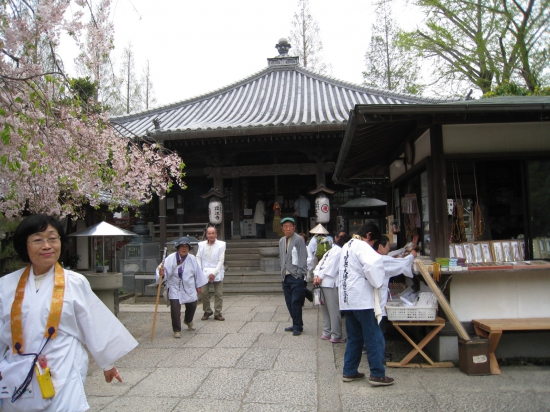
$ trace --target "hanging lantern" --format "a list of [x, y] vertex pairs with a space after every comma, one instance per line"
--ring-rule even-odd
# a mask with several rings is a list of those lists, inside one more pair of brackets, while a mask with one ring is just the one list
[[211, 224], [220, 224], [223, 219], [223, 205], [220, 199], [216, 196], [211, 196], [208, 207], [209, 220]]
[[328, 197], [322, 192], [320, 192], [315, 201], [315, 209], [316, 213], [317, 223], [328, 223], [330, 219], [330, 202]]

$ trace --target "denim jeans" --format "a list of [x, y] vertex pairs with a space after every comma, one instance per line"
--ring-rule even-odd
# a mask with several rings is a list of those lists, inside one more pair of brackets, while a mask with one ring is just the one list
[[293, 322], [293, 329], [299, 331], [303, 331], [302, 311], [302, 307], [304, 303], [305, 295], [305, 286], [303, 278], [296, 278], [291, 275], [286, 275], [282, 285], [285, 298], [285, 301]]
[[385, 368], [383, 363], [385, 343], [383, 335], [375, 317], [373, 309], [365, 309], [363, 310], [349, 310], [345, 311], [346, 331], [348, 339], [344, 357], [344, 361], [343, 374], [348, 376], [357, 374], [361, 358], [363, 345], [366, 346], [368, 361], [371, 375], [380, 378], [385, 376]]

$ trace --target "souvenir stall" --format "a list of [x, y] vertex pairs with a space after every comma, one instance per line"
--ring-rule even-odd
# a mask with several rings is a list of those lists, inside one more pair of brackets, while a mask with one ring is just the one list
[[[388, 225], [398, 232], [398, 246], [403, 246], [417, 233], [426, 266], [448, 299], [456, 317], [470, 334], [490, 335], [487, 324], [482, 330], [480, 320], [500, 320], [500, 326], [490, 339], [493, 350], [492, 372], [496, 357], [550, 357], [550, 331], [550, 301], [546, 296], [550, 286], [550, 218], [547, 213], [550, 200], [550, 97], [507, 97], [440, 104], [399, 107], [388, 105], [367, 106], [357, 105], [351, 115], [333, 180], [344, 181], [368, 173], [371, 168], [387, 167], [390, 178], [388, 190], [388, 215], [392, 217]], [[458, 360], [457, 329], [448, 324], [427, 348], [439, 360]], [[427, 291], [427, 285], [421, 281], [421, 288]]]

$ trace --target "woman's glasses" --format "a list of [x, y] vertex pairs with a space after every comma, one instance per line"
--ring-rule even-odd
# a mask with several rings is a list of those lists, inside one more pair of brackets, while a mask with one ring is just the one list
[[28, 244], [30, 244], [35, 247], [41, 247], [45, 245], [47, 241], [47, 243], [52, 246], [56, 245], [60, 243], [60, 237], [58, 236], [51, 236], [47, 238], [35, 238], [28, 241]]

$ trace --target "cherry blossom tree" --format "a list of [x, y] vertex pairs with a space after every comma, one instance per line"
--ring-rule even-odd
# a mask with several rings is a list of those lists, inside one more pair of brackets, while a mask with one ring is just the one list
[[[19, 2], [0, 0], [0, 116], [0, 214], [9, 219], [21, 215], [25, 210], [35, 213], [47, 213], [59, 216], [81, 216], [85, 203], [97, 207], [102, 202], [107, 201], [111, 209], [119, 207], [135, 207], [151, 200], [154, 193], [163, 196], [174, 183], [184, 188], [183, 173], [184, 163], [176, 153], [168, 153], [156, 142], [125, 138], [116, 134], [100, 104], [82, 101], [88, 96], [77, 86], [86, 83], [69, 79], [56, 52], [62, 33], [67, 32], [84, 49], [83, 32], [85, 15], [90, 15], [91, 7], [86, 0], [39, 0]], [[94, 33], [88, 33], [88, 40], [96, 44], [97, 53], [89, 53], [91, 67], [102, 59], [111, 47], [110, 36], [106, 36], [102, 27], [96, 24]], [[101, 0], [103, 10], [109, 10], [111, 0]], [[66, 13], [70, 6], [72, 13]]]

